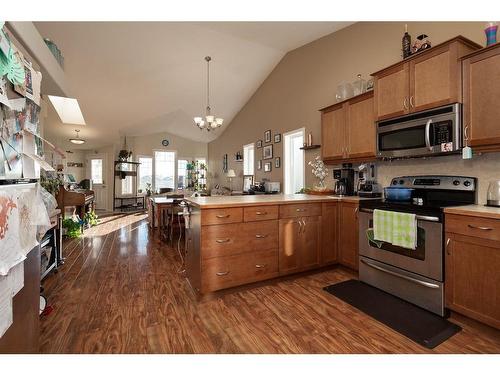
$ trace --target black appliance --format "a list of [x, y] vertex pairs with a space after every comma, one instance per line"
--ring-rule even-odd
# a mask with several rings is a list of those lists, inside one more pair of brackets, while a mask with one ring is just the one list
[[355, 195], [355, 172], [353, 168], [351, 163], [343, 163], [341, 169], [333, 170], [333, 177], [337, 180], [335, 190], [335, 195], [342, 195], [351, 196]]
[[[359, 279], [364, 282], [390, 293], [444, 317], [444, 252], [447, 244], [444, 239], [444, 207], [475, 204], [477, 181], [474, 177], [452, 176], [432, 176], [406, 176], [393, 178], [390, 185], [414, 189], [411, 200], [406, 202], [381, 200], [360, 200], [359, 210]], [[373, 228], [373, 210], [383, 210], [416, 214], [417, 228], [417, 249], [408, 249], [380, 241], [376, 242], [368, 234]]]

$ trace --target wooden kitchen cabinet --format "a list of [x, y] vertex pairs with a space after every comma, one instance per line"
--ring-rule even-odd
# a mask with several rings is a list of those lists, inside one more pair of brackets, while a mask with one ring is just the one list
[[[460, 234], [446, 232], [445, 264], [445, 301], [448, 308], [494, 327], [500, 330], [500, 241], [495, 241], [482, 237], [465, 236]], [[463, 217], [464, 221], [469, 218]]]
[[482, 47], [481, 46], [461, 36], [452, 39], [373, 74], [374, 78], [375, 104], [375, 116], [378, 121], [458, 102], [462, 102], [462, 86], [461, 63], [460, 58]]
[[280, 274], [286, 274], [305, 270], [319, 266], [320, 260], [321, 228], [321, 216], [311, 216], [309, 217], [301, 217], [285, 219], [280, 219], [279, 228], [279, 270]]
[[463, 60], [463, 86], [464, 104], [463, 108], [464, 120], [464, 137], [467, 137], [470, 145], [476, 150], [483, 151], [500, 151], [500, 127], [498, 122], [500, 118], [500, 107], [498, 103], [500, 99], [500, 59], [500, 45], [496, 44], [467, 56]]
[[337, 163], [343, 161], [360, 161], [374, 159], [376, 150], [376, 132], [373, 114], [373, 92], [371, 91], [357, 96], [343, 102], [322, 109], [322, 158], [325, 163]]
[[321, 243], [320, 261], [321, 265], [335, 264], [338, 259], [337, 247], [338, 241], [338, 228], [339, 222], [338, 218], [339, 212], [339, 204], [336, 202], [322, 203], [322, 220]]
[[346, 112], [343, 104], [336, 105], [322, 112], [321, 116], [322, 140], [322, 159], [324, 160], [342, 159], [345, 155], [345, 134]]
[[340, 220], [339, 229], [339, 237], [338, 245], [339, 263], [357, 271], [359, 266], [358, 261], [358, 214], [359, 207], [358, 203], [348, 202], [340, 202], [339, 222]]

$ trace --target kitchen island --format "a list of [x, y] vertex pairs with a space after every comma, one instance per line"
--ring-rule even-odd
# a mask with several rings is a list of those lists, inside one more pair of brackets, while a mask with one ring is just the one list
[[357, 216], [359, 200], [367, 198], [325, 196], [298, 194], [287, 195], [277, 194], [275, 195], [262, 195], [186, 198], [190, 206], [191, 215], [186, 230], [186, 268], [189, 282], [197, 292], [205, 293], [300, 272], [339, 263], [356, 270], [358, 265], [358, 229]]

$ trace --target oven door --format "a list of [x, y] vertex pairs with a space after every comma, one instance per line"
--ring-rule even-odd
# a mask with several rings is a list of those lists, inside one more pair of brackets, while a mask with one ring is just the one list
[[366, 232], [373, 229], [373, 210], [361, 208], [359, 214], [359, 255], [429, 278], [438, 281], [443, 281], [443, 225], [437, 217], [417, 217], [417, 247], [415, 250], [407, 249], [384, 242], [377, 244], [371, 241]]

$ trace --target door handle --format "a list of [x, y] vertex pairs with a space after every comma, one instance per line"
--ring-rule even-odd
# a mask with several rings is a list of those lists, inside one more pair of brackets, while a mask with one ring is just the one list
[[256, 214], [256, 215], [260, 216], [258, 215], [267, 215], [267, 212], [263, 212], [257, 211]]
[[254, 266], [258, 269], [261, 269], [266, 267], [268, 265], [264, 264], [257, 264]]
[[226, 243], [230, 241], [230, 239], [228, 238], [224, 239], [216, 239], [216, 242], [219, 243]]
[[466, 144], [469, 139], [468, 134], [468, 130], [469, 126], [467, 125], [465, 125], [464, 128], [464, 139], [466, 142]]
[[439, 288], [439, 285], [427, 282], [420, 280], [392, 271], [381, 266], [376, 265], [364, 259], [359, 260], [368, 266], [378, 270], [389, 274], [409, 281], [429, 288], [435, 289]]
[[298, 209], [297, 207], [296, 212], [304, 212], [308, 209], [299, 208]]
[[264, 235], [258, 234], [254, 236], [257, 238], [260, 239], [266, 238], [268, 235]]
[[415, 107], [414, 102], [414, 97], [412, 96], [410, 96], [410, 102], [409, 100], [411, 108], [414, 108]]
[[490, 227], [476, 226], [469, 224], [468, 223], [468, 227], [474, 229], [480, 229], [478, 230], [489, 231], [494, 229]]
[[230, 272], [228, 271], [224, 271], [226, 272], [217, 272], [216, 275], [219, 276], [225, 276], [229, 274]]
[[448, 237], [446, 243], [445, 247], [447, 255], [451, 255], [451, 251], [449, 250], [449, 246], [451, 239], [449, 238]]
[[405, 110], [406, 110], [410, 109], [408, 107], [408, 100], [406, 96], [403, 101], [403, 106]]
[[222, 219], [223, 218], [228, 218], [231, 216], [228, 214], [224, 215], [216, 215], [216, 218]]
[[430, 127], [432, 123], [432, 119], [429, 119], [426, 124], [425, 129], [425, 144], [429, 151], [432, 151], [432, 147], [430, 143]]

